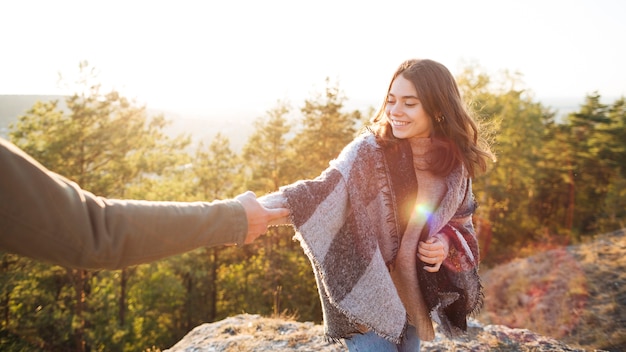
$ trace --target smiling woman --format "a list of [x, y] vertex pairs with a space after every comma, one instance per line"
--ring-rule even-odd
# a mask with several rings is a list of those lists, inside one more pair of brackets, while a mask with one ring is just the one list
[[483, 171], [492, 155], [479, 134], [479, 128], [465, 108], [454, 78], [445, 66], [435, 61], [414, 59], [403, 62], [393, 74], [384, 103], [368, 130], [353, 140], [319, 177], [313, 180], [298, 181], [259, 199], [269, 207], [286, 207], [292, 211], [287, 222], [293, 224], [304, 251], [312, 262], [320, 292], [327, 334], [333, 340], [344, 339], [350, 351], [418, 351], [421, 341], [435, 338], [431, 315], [449, 336], [461, 335], [467, 328], [466, 317], [481, 306], [481, 286], [477, 271], [478, 246], [472, 223], [472, 215], [476, 208], [471, 185], [472, 177]]

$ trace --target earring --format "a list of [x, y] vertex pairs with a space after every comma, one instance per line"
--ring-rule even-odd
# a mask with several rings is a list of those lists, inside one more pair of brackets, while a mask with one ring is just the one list
[[437, 123], [441, 123], [445, 120], [445, 116], [441, 114], [442, 115], [437, 115], [435, 118], [435, 119]]

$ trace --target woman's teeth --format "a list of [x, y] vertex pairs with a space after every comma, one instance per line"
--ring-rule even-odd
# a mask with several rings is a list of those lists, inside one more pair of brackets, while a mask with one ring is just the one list
[[394, 120], [392, 120], [392, 124], [395, 126], [404, 126], [409, 124], [410, 122]]

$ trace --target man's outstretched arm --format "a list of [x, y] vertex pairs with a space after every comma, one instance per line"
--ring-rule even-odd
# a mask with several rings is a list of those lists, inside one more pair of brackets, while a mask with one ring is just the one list
[[69, 267], [93, 269], [117, 269], [132, 265], [145, 263], [205, 246], [249, 243], [265, 231], [269, 222], [288, 213], [286, 209], [267, 209], [260, 205], [252, 192], [247, 192], [234, 199], [209, 202], [161, 202], [134, 200], [114, 200], [96, 196], [63, 177], [48, 170], [11, 143], [0, 138], [0, 249], [48, 262]]

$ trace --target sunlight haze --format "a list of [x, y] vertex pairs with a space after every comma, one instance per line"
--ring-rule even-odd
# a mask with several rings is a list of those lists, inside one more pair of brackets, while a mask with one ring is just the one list
[[273, 107], [279, 98], [298, 106], [314, 92], [322, 91], [326, 76], [338, 83], [348, 99], [347, 106], [379, 105], [391, 75], [400, 62], [411, 57], [429, 58], [442, 62], [455, 74], [468, 63], [475, 63], [491, 74], [504, 70], [521, 72], [525, 84], [539, 100], [566, 97], [581, 101], [586, 94], [597, 91], [604, 97], [616, 97], [626, 94], [626, 52], [622, 43], [626, 29], [626, 2], [614, 1], [375, 1], [270, 1], [53, 1], [13, 1], [0, 3], [0, 30], [3, 34], [0, 62], [0, 94], [72, 94], [57, 85], [58, 73], [69, 79], [78, 72], [78, 62], [86, 60], [100, 72], [100, 82], [149, 107], [184, 112], [215, 114], [248, 112], [259, 115]]

